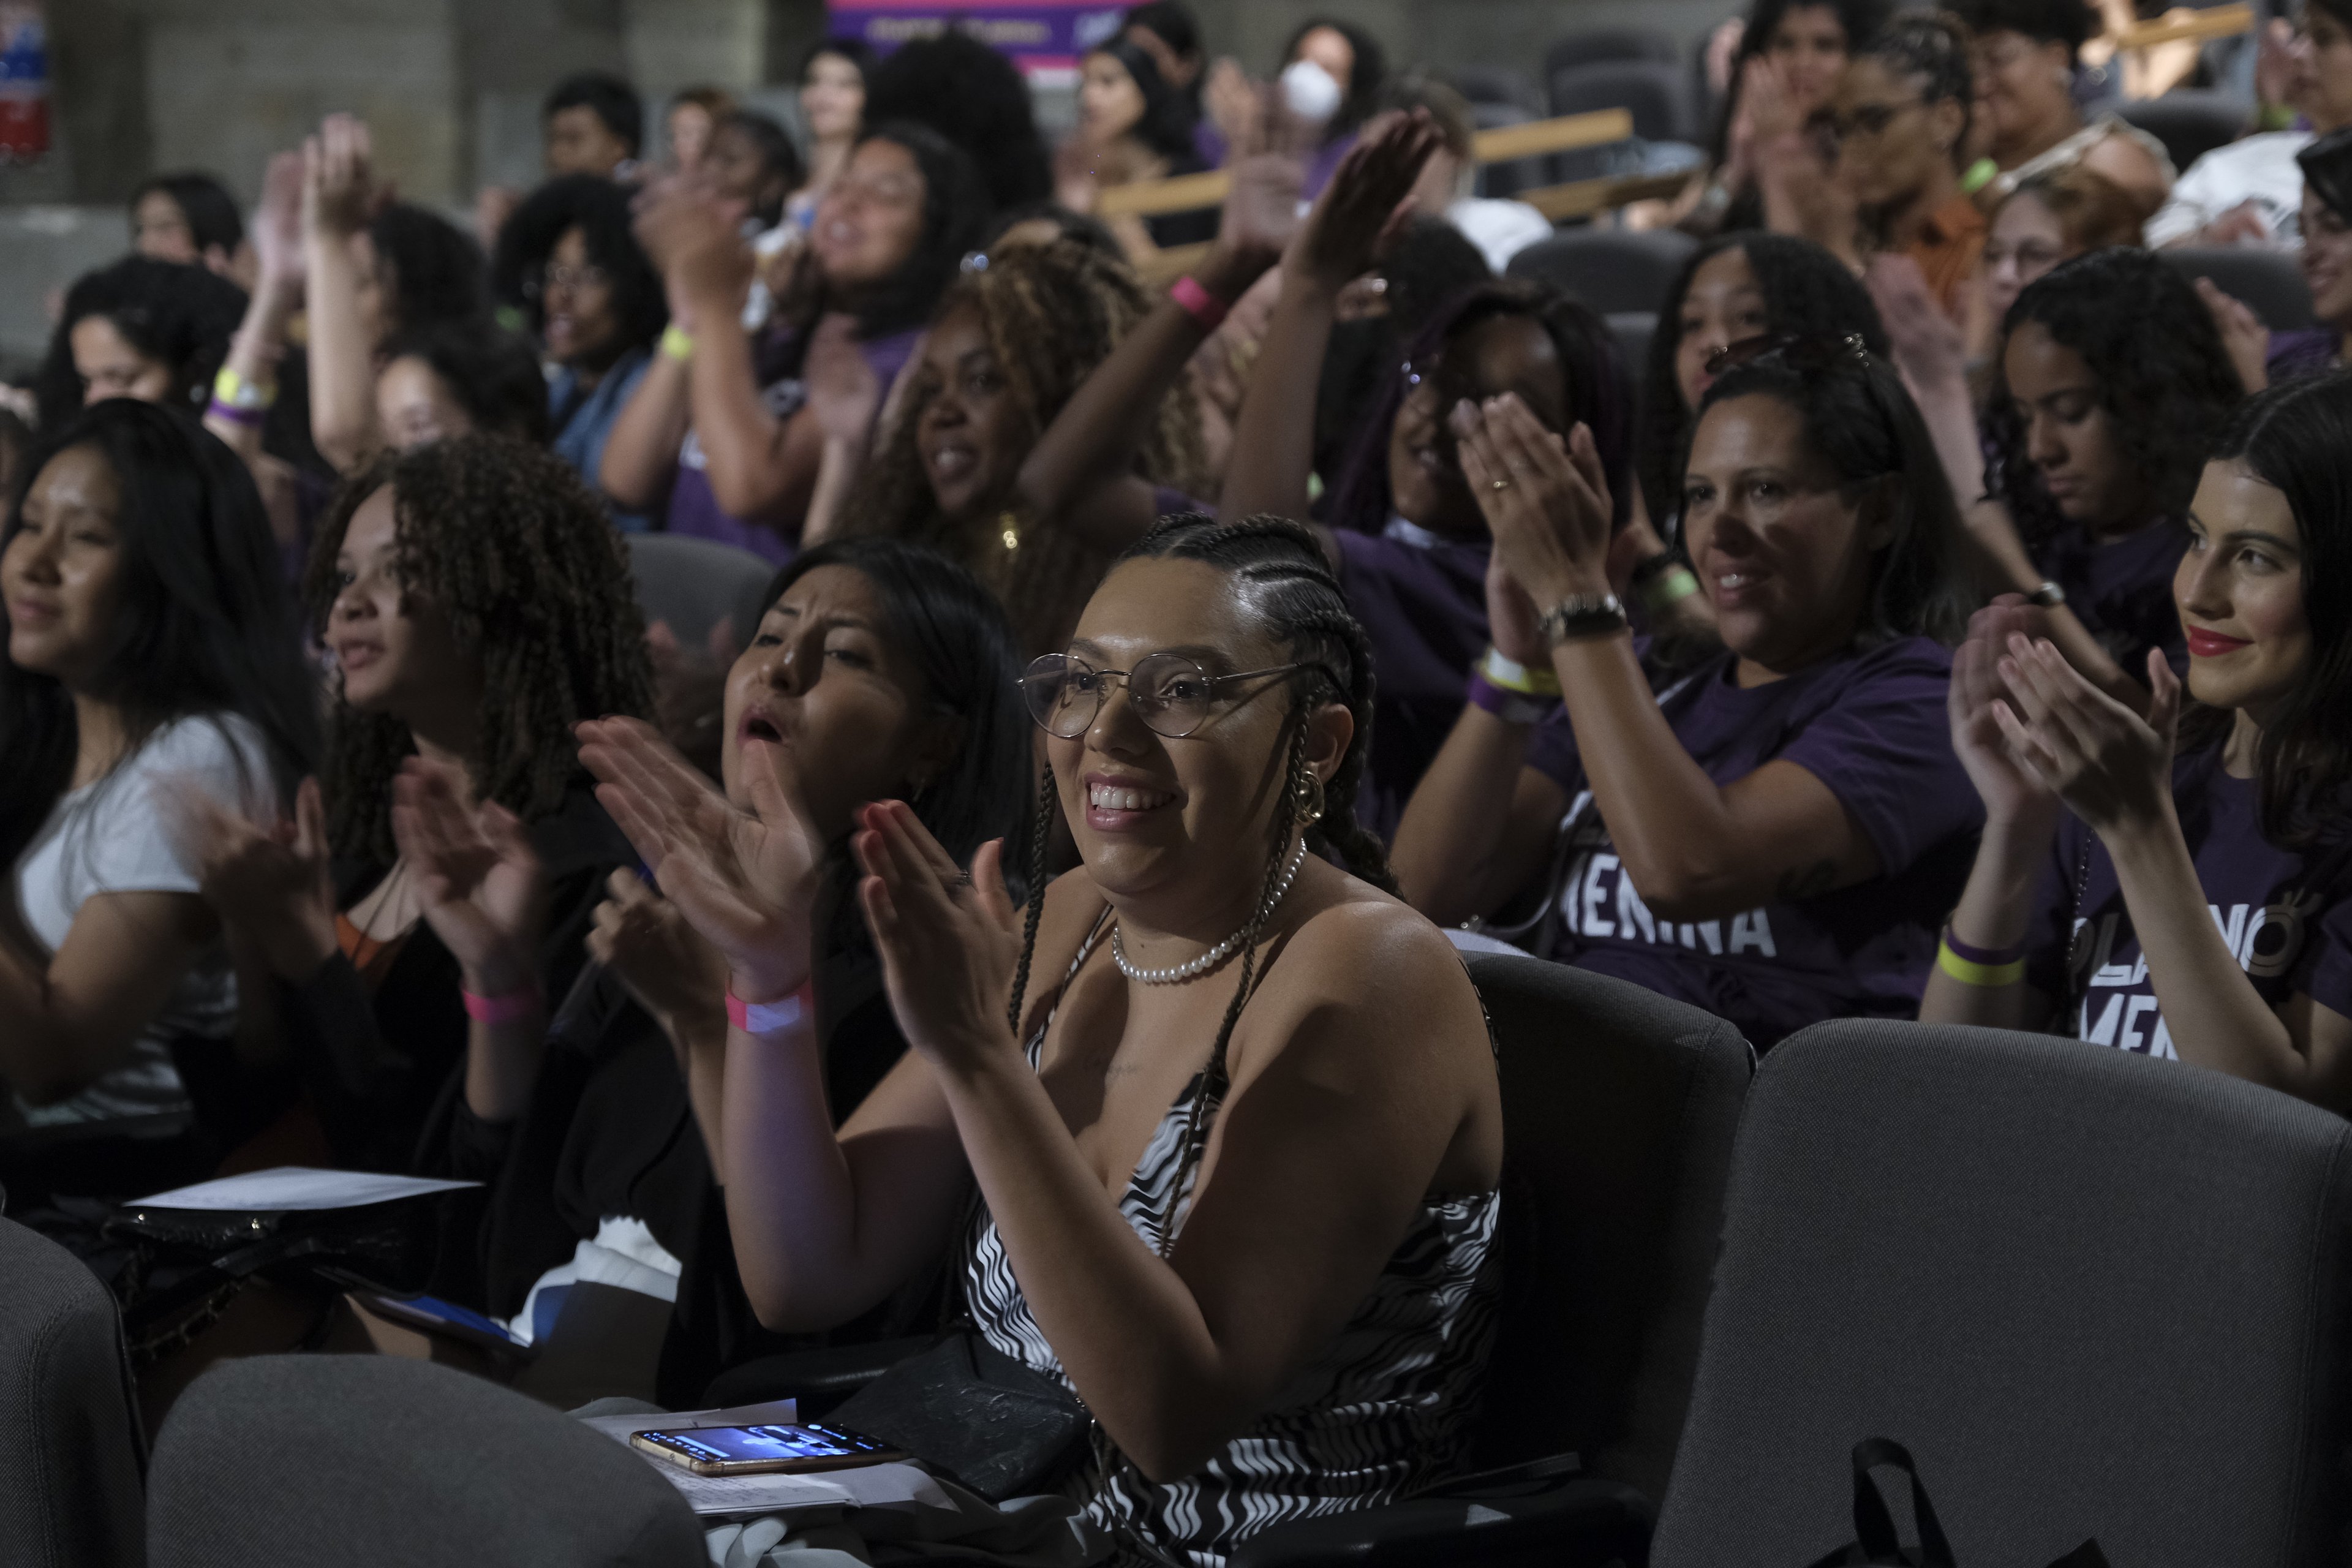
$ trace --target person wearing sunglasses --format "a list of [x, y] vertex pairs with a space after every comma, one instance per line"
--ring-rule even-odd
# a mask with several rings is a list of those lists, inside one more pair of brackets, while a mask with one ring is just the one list
[[[730, 966], [725, 1188], [735, 1249], [751, 1302], [772, 1329], [815, 1329], [855, 1316], [949, 1253], [987, 1343], [1074, 1392], [1096, 1424], [1091, 1453], [1063, 1487], [1134, 1561], [1217, 1563], [1255, 1530], [1398, 1497], [1452, 1464], [1491, 1332], [1502, 1127], [1495, 1064], [1473, 986], [1442, 934], [1385, 891], [1380, 848], [1351, 819], [1371, 685], [1367, 647], [1311, 533], [1280, 518], [1222, 524], [1197, 513], [1162, 521], [1103, 581], [1066, 651], [1036, 661], [1022, 684], [1046, 752], [1024, 911], [1008, 893], [1001, 843], [961, 863], [900, 803], [865, 807], [850, 846], [866, 875], [856, 891], [908, 1053], [837, 1131], [825, 1110], [808, 1003], [811, 934], [793, 891], [814, 873], [816, 842], [756, 773], [753, 816], [678, 812], [633, 781], [596, 726], [586, 754], [669, 898]], [[1055, 814], [1066, 818], [1081, 864], [1048, 885], [1041, 847]]]
[[[1942, 309], [1956, 320], [1963, 313], [1984, 240], [1985, 218], [1960, 186], [1970, 121], [1974, 76], [1967, 31], [1943, 13], [1906, 13], [1893, 19], [1849, 64], [1830, 103], [1816, 118], [1817, 128], [1836, 147], [1837, 180], [1856, 205], [1864, 249], [1906, 253], [1917, 261]], [[1842, 249], [1841, 236], [1817, 236], [1833, 250]]]
[[1588, 431], [1559, 443], [1510, 396], [1454, 411], [1465, 463], [1496, 539], [1488, 597], [1496, 646], [1469, 686], [1469, 706], [1407, 809], [1393, 855], [1405, 896], [1441, 923], [1475, 922], [1546, 955], [1694, 1002], [1734, 1022], [1759, 1048], [1825, 1017], [1911, 1016], [1935, 953], [1935, 931], [1959, 888], [1981, 809], [1955, 764], [1943, 715], [1950, 655], [1970, 603], [1958, 559], [1958, 520], [1927, 431], [1895, 373], [1850, 335], [1774, 342], [1722, 373], [1703, 396], [1684, 472], [1684, 534], [1724, 646], [1685, 677], [1655, 689], [1606, 574], [1612, 500]]

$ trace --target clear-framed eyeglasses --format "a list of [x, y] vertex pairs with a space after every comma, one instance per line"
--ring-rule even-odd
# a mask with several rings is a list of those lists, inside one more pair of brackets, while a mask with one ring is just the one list
[[1325, 665], [1310, 660], [1221, 676], [1213, 676], [1196, 660], [1181, 653], [1146, 655], [1127, 671], [1097, 668], [1074, 655], [1045, 655], [1033, 662], [1020, 682], [1032, 716], [1048, 733], [1068, 740], [1083, 735], [1094, 722], [1113, 684], [1125, 683], [1131, 708], [1149, 728], [1167, 738], [1184, 738], [1200, 730], [1223, 695], [1236, 686], [1311, 669], [1321, 671], [1336, 689], [1345, 689]]

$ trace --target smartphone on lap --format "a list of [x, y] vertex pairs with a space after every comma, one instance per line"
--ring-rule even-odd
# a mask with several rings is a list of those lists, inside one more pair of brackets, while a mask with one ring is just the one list
[[632, 1436], [632, 1446], [653, 1457], [706, 1477], [836, 1469], [900, 1460], [907, 1455], [877, 1439], [817, 1423], [641, 1431]]

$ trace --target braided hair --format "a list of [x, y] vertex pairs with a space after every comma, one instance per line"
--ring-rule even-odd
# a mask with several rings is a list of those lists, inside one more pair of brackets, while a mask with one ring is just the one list
[[[936, 374], [919, 367], [887, 446], [870, 463], [846, 511], [850, 531], [928, 543], [970, 568], [1003, 601], [1013, 626], [1033, 655], [1064, 647], [1081, 607], [1109, 564], [1105, 552], [1061, 528], [1033, 528], [1009, 491], [981, 497], [961, 516], [941, 512], [918, 450], [918, 435], [927, 407], [940, 389]], [[1150, 310], [1152, 302], [1125, 261], [1069, 239], [996, 254], [985, 267], [965, 271], [944, 298], [935, 321], [960, 308], [979, 315], [993, 358], [1018, 411], [1018, 441], [1032, 448], [1079, 386]], [[1140, 473], [1154, 482], [1193, 492], [1203, 468], [1197, 409], [1186, 381], [1167, 394], [1141, 456]]]
[[[501, 437], [480, 434], [437, 442], [379, 462], [346, 484], [320, 527], [304, 581], [314, 632], [323, 632], [341, 584], [335, 562], [353, 513], [374, 492], [389, 486], [394, 498], [400, 581], [446, 616], [457, 647], [482, 663], [483, 692], [475, 752], [465, 759], [477, 789], [530, 823], [551, 815], [583, 776], [572, 728], [587, 718], [651, 712], [652, 674], [625, 551], [600, 505], [569, 465], [543, 449]], [[396, 856], [390, 827], [391, 779], [415, 745], [405, 723], [392, 715], [354, 710], [338, 693], [323, 772], [330, 841], [338, 858], [385, 865]]]
[[1910, 11], [1888, 20], [1857, 57], [1878, 60], [1891, 76], [1915, 80], [1926, 105], [1955, 100], [1962, 110], [1960, 129], [1949, 153], [1955, 168], [1962, 166], [1973, 121], [1975, 81], [1971, 36], [1966, 24], [1948, 11]]
[[[1311, 531], [1297, 521], [1264, 513], [1224, 525], [1202, 513], [1165, 517], [1119, 560], [1192, 560], [1218, 568], [1251, 588], [1250, 602], [1291, 658], [1306, 666], [1290, 677], [1296, 701], [1286, 726], [1286, 787], [1276, 808], [1260, 898], [1238, 942], [1241, 975], [1218, 1032], [1204, 1083], [1187, 1130], [1185, 1163], [1198, 1161], [1201, 1108], [1223, 1084], [1230, 1037], [1256, 979], [1257, 941], [1274, 914], [1274, 896], [1284, 877], [1294, 834], [1304, 826], [1308, 849], [1337, 856], [1351, 873], [1390, 892], [1396, 890], [1380, 839], [1356, 823], [1353, 807], [1370, 740], [1374, 685], [1370, 646]], [[1023, 944], [1008, 1010], [1013, 1027], [1018, 1035], [1045, 894], [1043, 846], [1058, 797], [1050, 771], [1040, 791]], [[1308, 718], [1325, 700], [1344, 703], [1354, 719], [1355, 731], [1316, 809], [1314, 781], [1307, 758]]]

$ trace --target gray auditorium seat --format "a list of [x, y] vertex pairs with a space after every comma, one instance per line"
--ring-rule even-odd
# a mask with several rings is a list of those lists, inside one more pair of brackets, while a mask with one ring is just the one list
[[221, 1363], [199, 1378], [178, 1401], [158, 1437], [149, 1486], [149, 1558], [154, 1568], [696, 1568], [708, 1561], [698, 1522], [674, 1487], [623, 1445], [517, 1393], [440, 1365], [392, 1355], [263, 1356]]
[[114, 1300], [87, 1267], [64, 1248], [15, 1222], [0, 1218], [0, 1559], [15, 1568], [137, 1568], [143, 1560], [142, 1443], [131, 1375]]
[[1545, 95], [1528, 72], [1510, 66], [1471, 65], [1449, 68], [1442, 73], [1443, 79], [1455, 89], [1471, 104], [1502, 104], [1528, 110], [1531, 117], [1540, 116], [1545, 107]]
[[1676, 271], [1685, 263], [1698, 242], [1676, 230], [1632, 231], [1587, 227], [1564, 230], [1517, 253], [1506, 268], [1509, 277], [1528, 278], [1554, 285], [1598, 312], [1656, 311]]
[[1651, 345], [1655, 333], [1658, 318], [1654, 310], [1611, 311], [1607, 313], [1607, 322], [1623, 357], [1626, 369], [1633, 381], [1638, 397], [1647, 369]]
[[1640, 60], [1675, 61], [1680, 56], [1673, 37], [1663, 32], [1636, 28], [1595, 28], [1563, 37], [1547, 48], [1542, 61], [1546, 74], [1571, 67], [1607, 61]]
[[2239, 138], [2251, 116], [2248, 104], [2234, 95], [2209, 89], [2177, 89], [2158, 98], [2121, 102], [2115, 107], [2120, 118], [2152, 135], [2164, 145], [2177, 171], [2185, 172], [2200, 156]]
[[1622, 107], [1633, 116], [1634, 136], [1643, 141], [1692, 142], [1702, 137], [1698, 113], [1691, 100], [1691, 86], [1687, 69], [1676, 59], [1618, 59], [1563, 66], [1550, 70], [1547, 81], [1549, 107], [1555, 117]]
[[[1554, 158], [1539, 154], [1482, 164], [1476, 174], [1475, 195], [1489, 198], [1507, 198], [1554, 182]], [[1474, 100], [1469, 106], [1474, 126], [1482, 132], [1527, 123], [1538, 117], [1523, 108], [1506, 102]]]
[[1658, 1568], [1736, 1568], [1810, 1563], [1853, 1536], [1849, 1451], [1862, 1438], [1892, 1437], [1916, 1458], [1959, 1563], [2045, 1564], [2095, 1537], [2109, 1563], [2300, 1567], [2345, 1562], [2347, 1332], [2352, 1321], [2352, 1123], [2285, 1097], [2212, 1072], [2066, 1040], [1988, 1030], [1845, 1020], [1808, 1028], [1777, 1045], [1756, 1075], [1738, 1136], [1696, 1383], [1650, 1560]]
[[2189, 278], [2210, 278], [2221, 290], [2246, 304], [2273, 331], [2303, 329], [2317, 325], [2308, 288], [2294, 254], [2252, 246], [2167, 247], [2155, 253]]
[[702, 650], [712, 626], [724, 618], [731, 623], [738, 646], [747, 646], [759, 620], [764, 591], [778, 568], [750, 551], [709, 541], [656, 533], [641, 533], [626, 536], [636, 599], [648, 625], [665, 620], [682, 646], [692, 650]]

